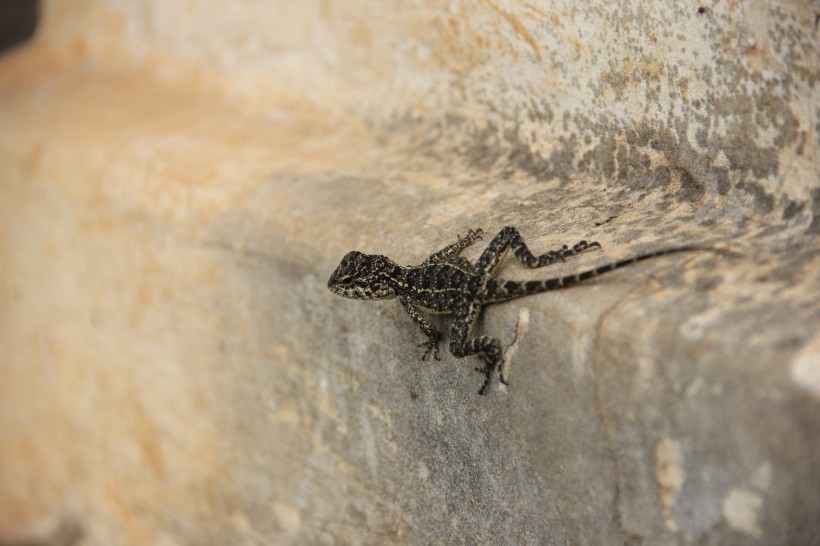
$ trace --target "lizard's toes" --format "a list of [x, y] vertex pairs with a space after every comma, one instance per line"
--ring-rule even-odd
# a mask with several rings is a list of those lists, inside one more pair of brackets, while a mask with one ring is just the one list
[[437, 343], [429, 342], [422, 342], [416, 347], [425, 348], [425, 351], [420, 359], [423, 361], [427, 360], [431, 353], [433, 354], [435, 360], [440, 360]]

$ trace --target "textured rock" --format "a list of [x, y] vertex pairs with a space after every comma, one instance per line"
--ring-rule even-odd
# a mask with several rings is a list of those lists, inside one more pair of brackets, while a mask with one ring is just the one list
[[[818, 68], [815, 16], [811, 2], [762, 3], [619, 2], [590, 8], [571, 3], [416, 2], [130, 3], [73, 0], [47, 3], [36, 41], [0, 59], [0, 453], [0, 542], [7, 544], [374, 543], [809, 544], [820, 534], [820, 229]], [[576, 288], [489, 307], [479, 328], [499, 336], [508, 350], [511, 385], [476, 396], [481, 379], [470, 360], [418, 361], [421, 336], [396, 302], [353, 302], [330, 295], [324, 284], [343, 253], [354, 248], [413, 264], [473, 226], [490, 232], [515, 224], [537, 251], [587, 238], [601, 241], [603, 250], [542, 271], [525, 271], [511, 260], [501, 274], [513, 278], [550, 277], [646, 250], [693, 242], [728, 247], [730, 253], [661, 257]]]

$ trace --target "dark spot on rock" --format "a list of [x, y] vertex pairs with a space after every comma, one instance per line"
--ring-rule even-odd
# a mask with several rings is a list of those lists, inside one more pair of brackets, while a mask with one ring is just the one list
[[496, 162], [500, 157], [497, 128], [494, 124], [488, 124], [488, 126], [472, 135], [472, 141], [465, 151], [465, 155], [472, 166], [482, 170], [489, 170]]
[[527, 173], [539, 180], [548, 180], [554, 177], [550, 163], [538, 154], [533, 152], [525, 143], [518, 143], [512, 150], [508, 157], [510, 163], [518, 169]]
[[630, 145], [642, 147], [647, 146], [654, 135], [654, 131], [646, 124], [640, 124], [627, 132], [627, 141]]
[[718, 287], [722, 283], [723, 279], [721, 276], [708, 276], [706, 277], [702, 277], [697, 279], [695, 283], [696, 290], [701, 291], [710, 291]]
[[574, 135], [567, 139], [562, 139], [558, 147], [553, 150], [550, 155], [550, 163], [552, 167], [553, 174], [563, 180], [567, 179], [574, 170], [574, 161], [576, 153], [577, 143], [577, 139]]
[[668, 187], [671, 180], [671, 172], [669, 168], [665, 166], [660, 166], [654, 170], [653, 175], [653, 181], [652, 186], [661, 188]]
[[786, 201], [786, 205], [783, 210], [782, 216], [783, 220], [789, 220], [793, 218], [805, 209], [806, 205], [806, 201], [799, 202], [790, 200], [787, 196]]
[[747, 182], [741, 181], [736, 185], [737, 189], [753, 196], [754, 200], [754, 209], [757, 214], [767, 214], [772, 211], [774, 204], [774, 196], [771, 194], [765, 191], [761, 184], [754, 182]]
[[615, 155], [616, 147], [614, 139], [604, 139], [589, 153], [589, 158], [592, 162], [603, 174], [606, 178], [612, 178], [615, 174]]
[[745, 123], [739, 123], [730, 127], [724, 140], [722, 150], [728, 159], [733, 169], [741, 171], [751, 170], [756, 178], [765, 178], [776, 173], [779, 165], [777, 149], [773, 147], [759, 147], [753, 139], [756, 132], [755, 127]]
[[619, 146], [616, 153], [618, 164], [618, 170], [617, 177], [622, 180], [627, 178], [628, 174], [628, 151], [625, 146]]
[[673, 154], [677, 151], [678, 145], [678, 139], [672, 129], [665, 127], [659, 129], [649, 143], [652, 148], [660, 152], [667, 154]]
[[628, 187], [635, 191], [641, 192], [641, 196], [638, 197], [638, 199], [645, 197], [647, 190], [655, 186], [655, 182], [654, 171], [647, 172], [631, 173], [628, 177], [624, 173], [623, 181]]
[[532, 121], [544, 124], [544, 123], [548, 124], [551, 123], [554, 117], [554, 113], [551, 108], [548, 102], [544, 100], [537, 102], [534, 98], [531, 97], [529, 107], [527, 108], [528, 118]]
[[699, 8], [698, 6], [697, 13], [700, 14], [704, 14], [707, 10], [704, 6], [700, 6]]
[[693, 203], [701, 200], [705, 194], [705, 186], [699, 181], [688, 171], [683, 169], [679, 171], [680, 183], [680, 188], [677, 194], [678, 199], [682, 200], [686, 200]]
[[781, 349], [792, 350], [796, 350], [802, 347], [805, 341], [802, 337], [798, 336], [790, 336], [777, 341], [776, 346]]
[[807, 138], [807, 132], [801, 130], [799, 143], [796, 149], [796, 155], [802, 156], [805, 150], [805, 146]]
[[704, 127], [702, 127], [696, 131], [695, 136], [696, 141], [701, 148], [705, 148], [708, 146], [710, 137], [708, 130]]
[[639, 172], [647, 172], [651, 166], [651, 161], [648, 155], [633, 147], [629, 147], [629, 156], [628, 163], [630, 168]]
[[816, 188], [811, 191], [812, 206], [811, 206], [813, 219], [807, 230], [808, 233], [816, 234], [820, 233], [820, 188]]
[[726, 195], [729, 191], [731, 187], [727, 169], [714, 169], [714, 173], [717, 186], [718, 193], [721, 195]]

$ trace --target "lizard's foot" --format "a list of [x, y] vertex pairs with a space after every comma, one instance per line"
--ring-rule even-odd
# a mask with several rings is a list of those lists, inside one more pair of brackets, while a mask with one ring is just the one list
[[552, 261], [556, 261], [565, 262], [567, 257], [573, 256], [594, 248], [601, 248], [601, 245], [597, 242], [588, 242], [583, 240], [570, 247], [567, 245], [562, 245], [562, 248], [558, 250], [549, 252], [545, 255], [550, 257]]
[[565, 255], [573, 255], [578, 254], [587, 250], [590, 250], [594, 248], [601, 248], [601, 244], [596, 241], [590, 242], [583, 240], [574, 245], [570, 251], [566, 251], [566, 247], [563, 249], [568, 253]]
[[435, 339], [431, 338], [426, 341], [419, 344], [418, 347], [424, 347], [425, 351], [421, 359], [426, 360], [429, 356], [432, 353], [435, 360], [440, 360], [439, 349], [438, 350], [439, 339]]
[[[486, 362], [484, 367], [474, 367], [475, 371], [481, 372], [486, 376], [478, 392], [479, 395], [483, 395], [488, 387], [491, 380], [492, 373], [496, 366], [496, 362], [495, 361], [491, 362]], [[504, 381], [505, 385], [507, 383]]]
[[477, 240], [482, 239], [483, 232], [481, 228], [475, 229], [477, 230], [470, 229], [466, 235], [463, 239], [459, 234], [458, 237], [459, 242], [465, 241], [469, 245], [473, 243]]
[[478, 395], [484, 395], [487, 387], [488, 387], [491, 380], [492, 368], [482, 368], [476, 367], [475, 370], [481, 372], [485, 374], [485, 378], [481, 386], [478, 391]]

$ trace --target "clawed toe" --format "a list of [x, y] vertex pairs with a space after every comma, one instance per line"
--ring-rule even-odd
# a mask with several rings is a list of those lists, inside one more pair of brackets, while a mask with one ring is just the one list
[[459, 241], [466, 240], [472, 242], [482, 239], [482, 235], [483, 231], [480, 228], [475, 230], [471, 229], [467, 232], [466, 236], [462, 238], [459, 234], [458, 236]]
[[[484, 374], [485, 378], [477, 394], [483, 395], [488, 387], [491, 380], [492, 373], [495, 368], [495, 363], [488, 363], [483, 367], [475, 367], [474, 370]], [[506, 384], [506, 382], [503, 383]]]
[[440, 360], [437, 341], [427, 341], [419, 344], [417, 347], [424, 347], [425, 351], [421, 358], [422, 361], [426, 361], [432, 352], [434, 360]]
[[587, 242], [586, 240], [582, 240], [573, 246], [573, 251], [577, 253], [578, 252], [582, 252], [586, 250], [589, 250], [593, 248], [601, 248], [601, 244], [595, 241], [591, 242]]

